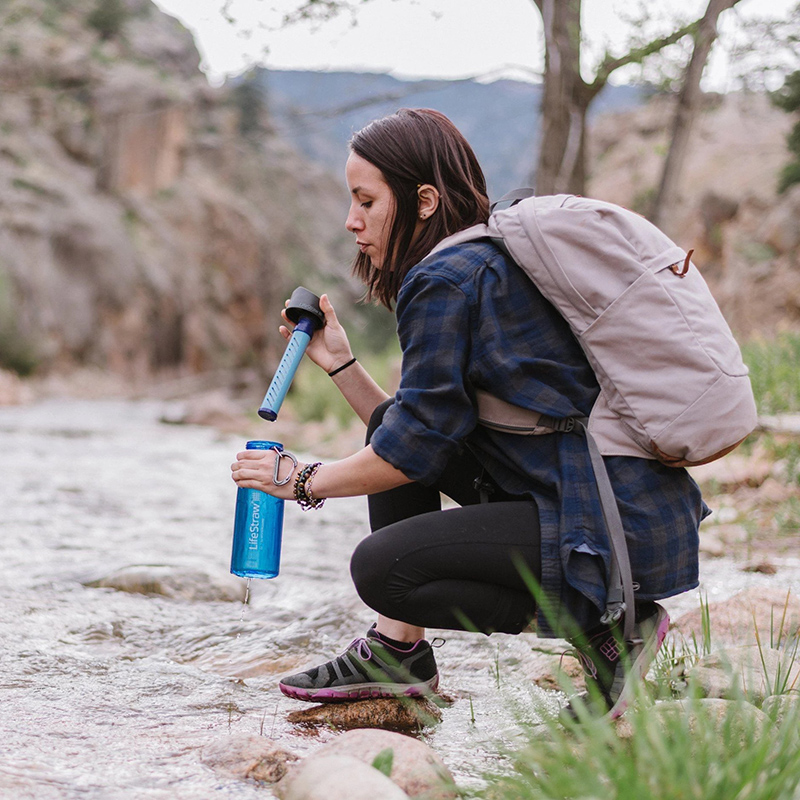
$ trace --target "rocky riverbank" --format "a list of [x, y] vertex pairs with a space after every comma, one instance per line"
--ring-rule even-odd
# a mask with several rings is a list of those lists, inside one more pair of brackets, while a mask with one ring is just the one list
[[[359, 499], [334, 501], [314, 515], [287, 506], [282, 573], [274, 581], [254, 581], [248, 606], [241, 606], [245, 583], [227, 574], [234, 493], [227, 466], [252, 428], [240, 433], [174, 422], [186, 409], [177, 401], [73, 400], [63, 398], [0, 408], [0, 452], [3, 559], [0, 568], [0, 635], [5, 643], [0, 659], [6, 713], [0, 726], [11, 757], [0, 771], [0, 789], [20, 796], [112, 798], [206, 798], [210, 792], [257, 798], [270, 791], [263, 782], [309, 768], [314, 759], [356, 757], [371, 765], [379, 753], [392, 749], [398, 768], [406, 757], [379, 736], [412, 734], [427, 758], [442, 763], [460, 789], [479, 793], [489, 769], [503, 768], [503, 750], [524, 741], [529, 727], [562, 703], [560, 668], [580, 680], [576, 662], [559, 655], [565, 644], [528, 635], [483, 637], [465, 633], [436, 631], [448, 641], [436, 654], [442, 674], [442, 695], [434, 705], [348, 704], [325, 710], [284, 698], [276, 689], [279, 676], [340, 653], [372, 621], [350, 585], [347, 569], [350, 551], [367, 530], [365, 505]], [[769, 482], [787, 479], [780, 466], [756, 467], [766, 458], [755, 446], [740, 454], [748, 468], [734, 479], [709, 478], [707, 496], [716, 513], [705, 527], [700, 589], [667, 601], [676, 649], [687, 641], [692, 655], [651, 676], [679, 688], [694, 675], [713, 700], [729, 695], [730, 671], [717, 652], [720, 645], [743, 647], [744, 664], [753, 662], [756, 620], [763, 649], [776, 642], [781, 619], [784, 639], [796, 632], [800, 611], [800, 564], [788, 539], [758, 538], [761, 527], [749, 528], [751, 516], [777, 508]], [[737, 524], [750, 531], [750, 546], [710, 548]], [[354, 727], [371, 743], [344, 754], [328, 750]], [[705, 641], [700, 601], [709, 602], [712, 647], [693, 651], [691, 643]], [[724, 510], [761, 492], [761, 500], [739, 518]], [[763, 710], [773, 703], [761, 687], [752, 701]], [[750, 569], [755, 554], [771, 568]], [[764, 656], [773, 669], [781, 654]], [[277, 752], [278, 766], [263, 754]]]

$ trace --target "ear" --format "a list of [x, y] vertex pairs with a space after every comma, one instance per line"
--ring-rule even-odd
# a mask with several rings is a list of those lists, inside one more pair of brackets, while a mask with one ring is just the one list
[[439, 192], [432, 184], [424, 184], [417, 187], [418, 203], [418, 216], [420, 220], [425, 220], [431, 216], [438, 208], [440, 200]]

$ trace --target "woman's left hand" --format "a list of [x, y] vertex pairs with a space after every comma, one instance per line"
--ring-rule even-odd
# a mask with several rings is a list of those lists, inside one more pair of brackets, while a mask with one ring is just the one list
[[305, 465], [300, 463], [295, 467], [291, 458], [284, 455], [281, 459], [278, 475], [278, 481], [289, 480], [279, 486], [274, 482], [276, 454], [275, 450], [246, 450], [237, 454], [237, 459], [231, 466], [233, 480], [239, 488], [247, 488], [256, 489], [276, 497], [290, 500], [294, 499], [294, 482], [299, 472]]

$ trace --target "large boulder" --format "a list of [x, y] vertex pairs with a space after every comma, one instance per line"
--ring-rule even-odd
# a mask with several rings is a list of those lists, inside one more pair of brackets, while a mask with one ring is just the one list
[[330, 755], [306, 759], [292, 774], [281, 794], [282, 800], [377, 800], [407, 800], [408, 795], [388, 777], [377, 769], [352, 756], [342, 755]]
[[[304, 760], [302, 767], [308, 762], [333, 756], [338, 757], [347, 756], [371, 766], [379, 755], [387, 765], [391, 761], [390, 779], [410, 797], [423, 797], [427, 800], [451, 800], [458, 796], [453, 777], [448, 768], [430, 747], [417, 739], [394, 732], [374, 729], [361, 729], [346, 732], [322, 747]], [[298, 800], [296, 795], [289, 794], [296, 773], [294, 769], [277, 787], [279, 795], [284, 800]]]

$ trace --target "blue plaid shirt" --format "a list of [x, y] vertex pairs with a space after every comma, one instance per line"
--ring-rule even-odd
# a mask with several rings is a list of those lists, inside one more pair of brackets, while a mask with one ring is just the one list
[[[578, 434], [554, 434], [531, 437], [498, 432], [478, 425], [474, 390], [481, 388], [513, 404], [558, 417], [588, 415], [599, 391], [595, 376], [567, 323], [522, 271], [489, 242], [476, 242], [445, 249], [412, 268], [403, 282], [396, 305], [398, 332], [403, 353], [401, 384], [394, 402], [370, 441], [376, 453], [411, 479], [430, 486], [466, 444], [503, 491], [534, 498], [540, 512], [542, 542], [542, 588], [561, 614], [567, 613], [584, 626], [605, 606], [605, 578], [610, 562], [609, 542], [585, 439]], [[604, 457], [624, 524], [638, 600], [657, 600], [698, 586], [698, 526], [707, 511], [697, 486], [685, 470], [666, 467], [653, 460], [618, 456]], [[560, 624], [540, 617], [540, 630], [552, 636]]]

